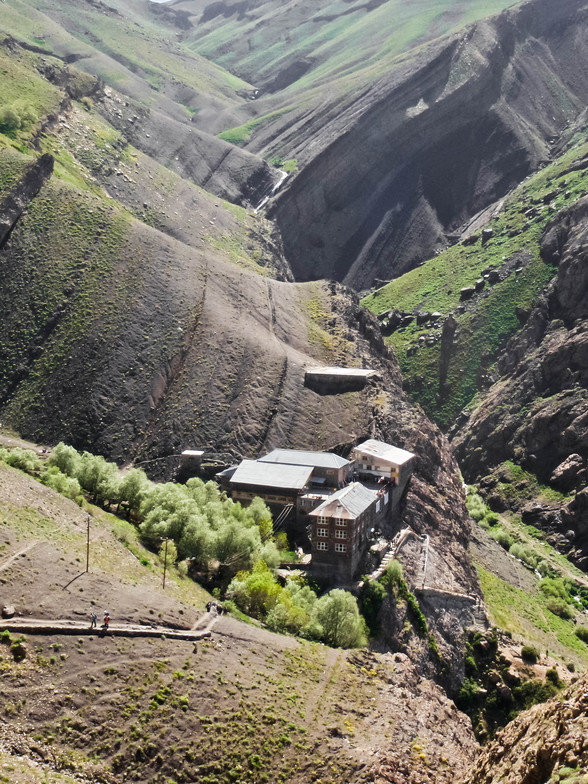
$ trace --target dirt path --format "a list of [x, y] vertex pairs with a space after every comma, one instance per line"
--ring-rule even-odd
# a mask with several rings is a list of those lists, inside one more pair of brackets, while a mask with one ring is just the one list
[[[49, 620], [30, 618], [19, 618], [7, 620], [0, 620], [0, 631], [7, 630], [13, 632], [29, 634], [54, 634], [77, 635], [104, 635], [120, 637], [143, 637], [181, 639], [192, 641], [211, 636], [212, 620], [204, 629], [175, 629], [159, 626], [146, 626], [135, 624], [110, 624], [107, 632], [102, 626], [93, 628], [87, 623], [72, 621]], [[213, 620], [216, 621], [216, 615]]]
[[21, 556], [28, 552], [42, 542], [39, 540], [34, 540], [33, 542], [29, 542], [26, 546], [12, 555], [6, 558], [5, 562], [0, 562], [0, 572], [8, 568]]
[[321, 724], [323, 720], [326, 709], [329, 704], [327, 700], [328, 694], [333, 685], [333, 681], [341, 663], [345, 657], [345, 652], [339, 649], [334, 649], [328, 648], [327, 651], [324, 671], [316, 687], [310, 695], [305, 707], [305, 714], [316, 724]]

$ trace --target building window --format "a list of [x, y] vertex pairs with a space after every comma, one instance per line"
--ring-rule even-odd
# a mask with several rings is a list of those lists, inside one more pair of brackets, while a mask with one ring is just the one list
[[337, 542], [336, 544], [335, 542], [335, 552], [339, 552], [342, 553], [346, 552], [346, 544]]
[[320, 542], [316, 542], [316, 549], [319, 550], [324, 551], [328, 550], [328, 542], [318, 541]]
[[319, 516], [318, 519], [318, 523], [322, 525], [328, 525], [328, 518], [327, 518], [323, 516]]
[[339, 529], [335, 531], [335, 538], [340, 539], [346, 539], [346, 530]]
[[328, 529], [324, 528], [317, 528], [317, 536], [320, 537], [328, 537]]
[[345, 519], [340, 518], [336, 518], [335, 520], [335, 524], [338, 526], [345, 526], [347, 522]]

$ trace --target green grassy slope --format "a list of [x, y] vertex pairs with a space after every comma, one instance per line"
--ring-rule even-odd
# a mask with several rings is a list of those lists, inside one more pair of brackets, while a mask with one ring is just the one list
[[[580, 135], [566, 152], [507, 196], [487, 226], [494, 234], [483, 246], [480, 231], [474, 244], [459, 243], [364, 298], [362, 304], [376, 315], [395, 310], [410, 312], [439, 312], [442, 317], [436, 326], [418, 325], [416, 319], [408, 326], [392, 333], [386, 340], [396, 351], [412, 397], [423, 406], [429, 415], [444, 426], [449, 426], [462, 408], [470, 403], [477, 391], [479, 374], [489, 368], [497, 351], [520, 326], [515, 310], [529, 308], [557, 270], [542, 261], [539, 255], [539, 240], [544, 226], [557, 211], [575, 202], [588, 186], [588, 170], [568, 171], [569, 167], [588, 153], [585, 136]], [[449, 312], [455, 316], [458, 326], [444, 386], [440, 384], [439, 371], [441, 354], [440, 325]], [[485, 286], [484, 292], [467, 303], [460, 303], [460, 292], [463, 287], [473, 286], [483, 273], [508, 267], [512, 270], [501, 282]], [[553, 191], [558, 191], [553, 198], [544, 199]]]
[[272, 79], [280, 68], [281, 62], [289, 58], [307, 56], [315, 65], [295, 83], [290, 92], [342, 75], [369, 68], [377, 63], [381, 74], [389, 67], [389, 58], [424, 42], [499, 11], [513, 3], [503, 0], [494, 0], [489, 3], [476, 0], [466, 3], [459, 3], [449, 0], [409, 4], [393, 0], [366, 7], [366, 3], [326, 0], [320, 3], [308, 3], [284, 9], [271, 2], [261, 3], [248, 19], [214, 17], [211, 21], [196, 26], [185, 37], [193, 49], [256, 84]]
[[245, 82], [184, 47], [173, 33], [165, 29], [147, 14], [138, 23], [127, 11], [126, 4], [120, 3], [118, 8], [104, 4], [91, 4], [74, 0], [65, 5], [54, 0], [8, 0], [3, 5], [0, 29], [27, 43], [72, 59], [78, 63], [78, 67], [102, 78], [105, 82], [152, 106], [164, 100], [169, 105], [171, 99], [177, 103], [179, 113], [183, 109], [186, 121], [209, 100], [219, 109], [240, 102], [236, 91], [249, 87]]

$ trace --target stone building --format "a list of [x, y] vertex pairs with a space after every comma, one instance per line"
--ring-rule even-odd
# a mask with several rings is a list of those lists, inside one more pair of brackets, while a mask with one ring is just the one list
[[378, 492], [368, 489], [358, 482], [353, 482], [333, 494], [309, 514], [312, 524], [311, 540], [312, 550], [312, 571], [318, 576], [333, 580], [351, 580], [355, 573], [365, 553], [372, 528], [376, 522], [379, 497]]

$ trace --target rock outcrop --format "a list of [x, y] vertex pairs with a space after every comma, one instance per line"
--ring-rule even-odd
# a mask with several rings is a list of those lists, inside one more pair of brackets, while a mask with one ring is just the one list
[[495, 784], [506, 781], [516, 784], [545, 784], [549, 782], [564, 781], [573, 784], [583, 784], [588, 766], [588, 748], [586, 744], [586, 736], [588, 732], [588, 679], [584, 676], [563, 695], [529, 710], [519, 716], [497, 735], [496, 739], [482, 751], [476, 763], [467, 776], [460, 780], [460, 784]]
[[499, 378], [454, 438], [454, 450], [467, 481], [475, 481], [490, 473], [506, 460], [511, 460], [563, 492], [577, 492], [576, 498], [557, 507], [557, 512], [539, 514], [536, 508], [532, 514], [553, 532], [575, 532], [567, 542], [579, 562], [588, 567], [588, 532], [585, 525], [583, 498], [587, 481], [588, 437], [588, 198], [584, 197], [575, 207], [556, 217], [546, 228], [541, 243], [541, 253], [546, 260], [559, 262], [558, 274], [530, 314], [524, 327], [508, 344], [498, 363]]

